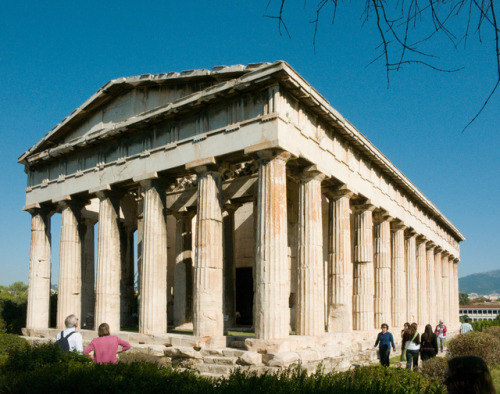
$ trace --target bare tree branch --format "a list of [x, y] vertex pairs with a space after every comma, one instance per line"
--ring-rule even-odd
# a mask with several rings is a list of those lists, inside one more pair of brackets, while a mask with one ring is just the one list
[[[424, 45], [435, 39], [440, 32], [446, 40], [455, 48], [463, 41], [465, 45], [470, 36], [473, 19], [477, 18], [475, 25], [475, 33], [480, 43], [483, 43], [483, 32], [493, 31], [495, 39], [495, 56], [497, 68], [494, 86], [479, 110], [465, 127], [465, 131], [480, 115], [486, 107], [500, 84], [500, 71], [499, 28], [494, 5], [495, 0], [399, 0], [393, 3], [387, 0], [365, 0], [365, 4], [361, 19], [363, 27], [370, 22], [374, 24], [380, 38], [380, 44], [375, 50], [379, 52], [367, 66], [383, 59], [386, 72], [387, 87], [389, 88], [390, 72], [398, 71], [405, 65], [421, 65], [436, 71], [450, 73], [460, 71], [463, 67], [448, 69], [437, 64], [440, 58], [426, 50]], [[320, 18], [327, 8], [328, 3], [332, 3], [332, 24], [334, 23], [339, 3], [348, 3], [343, 0], [317, 0], [314, 11], [316, 16], [311, 22], [314, 26], [313, 35], [313, 46], [315, 54]], [[278, 20], [278, 29], [281, 36], [283, 28], [289, 37], [291, 36], [284, 22], [284, 6], [288, 0], [275, 0], [279, 5], [279, 10], [276, 15], [265, 15], [266, 17]], [[457, 18], [461, 18], [463, 15], [466, 19], [465, 23], [460, 22], [463, 29], [460, 33], [452, 23]], [[274, 0], [269, 0], [266, 11], [270, 5]]]

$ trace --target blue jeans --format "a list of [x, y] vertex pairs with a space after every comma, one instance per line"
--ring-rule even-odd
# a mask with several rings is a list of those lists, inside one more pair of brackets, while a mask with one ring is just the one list
[[438, 347], [440, 350], [442, 352], [444, 348], [444, 345], [446, 341], [446, 337], [439, 337], [438, 335]]
[[407, 362], [406, 369], [411, 369], [413, 362], [413, 369], [416, 369], [418, 366], [418, 364], [419, 350], [407, 350], [406, 352]]

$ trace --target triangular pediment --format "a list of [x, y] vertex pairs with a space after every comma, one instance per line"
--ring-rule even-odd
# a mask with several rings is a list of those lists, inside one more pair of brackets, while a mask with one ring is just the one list
[[270, 65], [270, 63], [256, 63], [247, 65], [218, 66], [211, 69], [187, 70], [180, 73], [174, 72], [153, 75], [149, 74], [112, 80], [105, 85], [22, 155], [18, 161], [23, 164], [26, 158], [50, 148], [61, 146], [104, 129], [111, 129], [130, 120], [152, 112], [156, 109], [164, 107], [183, 98], [189, 96], [223, 82], [237, 78]]

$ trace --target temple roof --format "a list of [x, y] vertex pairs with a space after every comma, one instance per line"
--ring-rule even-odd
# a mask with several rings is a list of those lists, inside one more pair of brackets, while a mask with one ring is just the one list
[[[157, 120], [197, 105], [201, 105], [234, 92], [242, 92], [261, 85], [279, 82], [297, 99], [320, 117], [362, 153], [372, 161], [397, 184], [428, 210], [442, 223], [448, 228], [457, 240], [462, 241], [466, 239], [460, 232], [414, 184], [399, 170], [362, 134], [346, 119], [331, 106], [328, 101], [283, 60], [270, 63], [255, 63], [246, 65], [218, 66], [211, 70], [203, 69], [164, 73], [152, 75], [146, 74], [112, 80], [106, 84], [21, 156], [17, 161], [27, 166], [62, 155], [72, 150], [111, 136], [115, 136], [134, 127]], [[191, 94], [186, 95], [164, 105], [159, 106], [85, 135], [77, 137], [63, 143], [58, 142], [62, 136], [69, 133], [79, 124], [92, 113], [118, 97], [133, 89], [151, 86], [164, 86], [200, 82], [205, 87]]]

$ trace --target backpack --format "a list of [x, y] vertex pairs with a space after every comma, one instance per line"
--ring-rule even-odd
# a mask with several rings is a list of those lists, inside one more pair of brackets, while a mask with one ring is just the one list
[[65, 338], [64, 335], [64, 331], [61, 331], [60, 335], [60, 339], [57, 340], [54, 344], [55, 346], [60, 348], [62, 351], [69, 352], [70, 350], [70, 345], [68, 339], [71, 335], [75, 333], [77, 331], [73, 331], [69, 333]]

